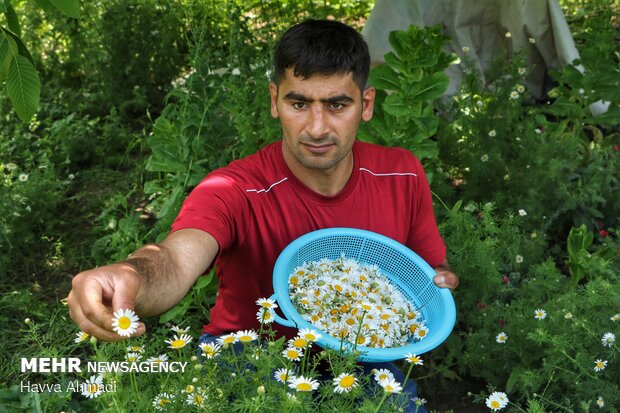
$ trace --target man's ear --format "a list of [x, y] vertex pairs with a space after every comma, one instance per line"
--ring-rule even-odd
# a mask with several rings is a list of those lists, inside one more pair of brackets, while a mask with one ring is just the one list
[[270, 82], [269, 87], [271, 102], [271, 114], [273, 118], [278, 118], [279, 116], [277, 105], [278, 91], [278, 87], [274, 82]]
[[362, 121], [368, 121], [372, 118], [374, 106], [376, 91], [374, 87], [368, 87], [363, 91], [362, 98]]

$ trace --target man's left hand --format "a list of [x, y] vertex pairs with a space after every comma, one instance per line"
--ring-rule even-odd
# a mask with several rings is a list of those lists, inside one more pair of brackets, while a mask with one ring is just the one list
[[443, 266], [438, 266], [440, 267], [435, 268], [436, 274], [433, 279], [436, 286], [444, 288], [448, 288], [452, 290], [456, 288], [459, 284], [459, 280], [455, 273], [454, 273], [447, 268]]

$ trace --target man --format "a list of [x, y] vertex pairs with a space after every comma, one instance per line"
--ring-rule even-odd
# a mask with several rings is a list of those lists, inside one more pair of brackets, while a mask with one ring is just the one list
[[[436, 226], [429, 187], [420, 162], [409, 151], [361, 143], [355, 139], [359, 123], [372, 118], [375, 90], [366, 86], [369, 68], [367, 43], [351, 28], [338, 22], [310, 20], [295, 26], [285, 33], [276, 48], [274, 81], [270, 84], [271, 114], [282, 122], [283, 140], [267, 146], [255, 154], [211, 173], [198, 185], [186, 200], [168, 237], [159, 244], [149, 244], [135, 252], [125, 261], [80, 273], [74, 279], [69, 301], [71, 316], [83, 331], [111, 342], [119, 338], [111, 329], [112, 312], [120, 308], [134, 308], [142, 316], [160, 314], [180, 301], [200, 275], [215, 262], [220, 283], [219, 293], [208, 324], [202, 331], [211, 337], [257, 326], [255, 299], [272, 296], [272, 271], [276, 258], [283, 248], [299, 236], [316, 229], [331, 227], [355, 227], [381, 233], [411, 247], [436, 269], [435, 283], [441, 287], [456, 288], [459, 279], [449, 270], [445, 257], [445, 247]], [[137, 334], [145, 332], [142, 324]]]

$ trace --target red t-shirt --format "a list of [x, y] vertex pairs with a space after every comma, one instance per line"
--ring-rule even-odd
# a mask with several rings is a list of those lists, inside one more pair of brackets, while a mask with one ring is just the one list
[[389, 148], [358, 141], [353, 145], [354, 165], [352, 175], [343, 190], [337, 196], [323, 196], [304, 186], [293, 174], [285, 163], [280, 141], [267, 146], [256, 153], [210, 173], [189, 195], [172, 227], [173, 231], [188, 228], [200, 229], [212, 235], [219, 243], [219, 251], [215, 261], [219, 281], [219, 293], [210, 315], [210, 324], [204, 326], [203, 332], [217, 334], [258, 327], [256, 299], [273, 295], [272, 272], [277, 256], [291, 241], [313, 230], [332, 227], [351, 227], [377, 232], [406, 245], [435, 267], [445, 260], [446, 248], [437, 228], [428, 181], [419, 160], [407, 150], [400, 148]]

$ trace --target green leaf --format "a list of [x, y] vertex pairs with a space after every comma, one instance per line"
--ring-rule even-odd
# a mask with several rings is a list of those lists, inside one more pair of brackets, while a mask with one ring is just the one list
[[71, 17], [76, 19], [80, 17], [80, 13], [79, 0], [47, 0], [51, 3], [63, 13]]
[[6, 83], [7, 93], [20, 119], [24, 121], [29, 121], [39, 107], [40, 90], [41, 86], [37, 71], [33, 64], [24, 56], [17, 54], [12, 58]]
[[35, 0], [38, 6], [42, 9], [47, 13], [51, 13], [55, 12], [57, 8], [52, 4], [50, 0]]
[[449, 83], [449, 77], [443, 72], [437, 72], [429, 77], [424, 78], [421, 82], [419, 82], [417, 91], [410, 91], [410, 97], [412, 101], [431, 101], [439, 98], [444, 94], [448, 87]]
[[4, 0], [0, 0], [0, 13], [5, 13], [7, 10], [6, 4], [5, 4]]
[[383, 110], [389, 114], [398, 117], [405, 116], [410, 113], [410, 109], [405, 103], [402, 96], [398, 94], [392, 94], [387, 96], [382, 106]]
[[9, 2], [6, 6], [6, 11], [5, 13], [8, 25], [9, 30], [13, 32], [17, 36], [21, 37], [21, 29], [17, 15], [13, 7]]
[[20, 37], [19, 37], [14, 33], [0, 26], [0, 32], [3, 32], [5, 36], [9, 37], [9, 43], [14, 53], [17, 53], [27, 58], [31, 62], [33, 66], [35, 65], [34, 60], [31, 55], [27, 48], [23, 42]]
[[386, 90], [399, 91], [401, 90], [400, 85], [400, 80], [398, 74], [388, 65], [384, 64], [374, 68], [371, 72], [369, 78], [371, 86], [372, 85], [378, 89]]
[[397, 56], [392, 52], [389, 52], [384, 55], [384, 59], [386, 63], [399, 72], [404, 73], [408, 72], [407, 71], [407, 65]]
[[14, 40], [9, 36], [0, 30], [0, 82], [4, 80], [8, 75], [11, 59], [12, 56], [17, 53], [17, 46]]

